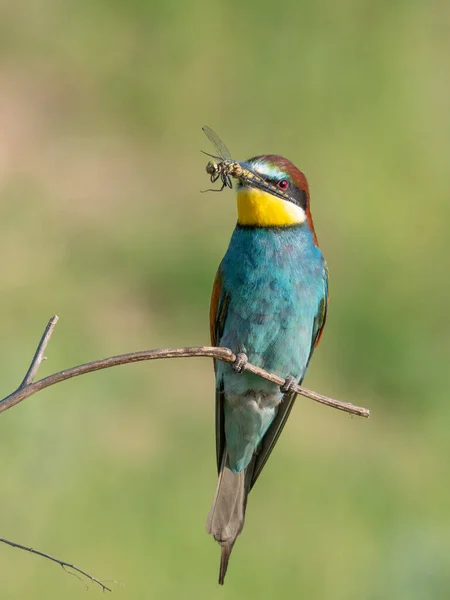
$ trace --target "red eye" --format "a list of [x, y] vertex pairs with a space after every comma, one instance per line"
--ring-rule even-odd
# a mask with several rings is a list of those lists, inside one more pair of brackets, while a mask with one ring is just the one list
[[285, 179], [283, 179], [277, 182], [279, 183], [277, 184], [280, 189], [284, 191], [288, 189], [290, 184], [289, 185], [289, 181]]

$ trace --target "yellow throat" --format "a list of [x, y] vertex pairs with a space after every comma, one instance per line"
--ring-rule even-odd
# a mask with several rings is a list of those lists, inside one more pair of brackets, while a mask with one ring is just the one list
[[269, 193], [259, 189], [250, 187], [245, 187], [237, 192], [238, 224], [244, 225], [264, 227], [277, 226], [284, 226], [304, 223], [306, 216], [302, 208], [291, 202], [277, 197]]

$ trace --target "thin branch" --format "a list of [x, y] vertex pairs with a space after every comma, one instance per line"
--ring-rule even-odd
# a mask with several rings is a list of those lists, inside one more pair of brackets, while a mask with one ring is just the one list
[[[39, 391], [65, 380], [92, 372], [125, 364], [150, 360], [159, 359], [194, 357], [209, 357], [231, 363], [235, 362], [236, 356], [229, 348], [204, 346], [179, 348], [169, 348], [140, 351], [106, 358], [76, 366], [51, 375], [37, 381], [33, 382], [42, 359], [43, 353], [59, 317], [54, 316], [49, 322], [37, 350], [31, 365], [21, 385], [11, 394], [0, 401], [0, 412], [7, 410]], [[298, 385], [291, 389], [299, 394], [317, 402], [357, 416], [370, 417], [370, 410], [333, 399]], [[278, 385], [283, 385], [285, 380], [250, 363], [246, 363], [243, 369]]]
[[[56, 558], [48, 554], [26, 546], [1, 538], [0, 537], [0, 542], [8, 545], [43, 557], [58, 564], [67, 572], [78, 577], [83, 581], [77, 574], [83, 575], [83, 576], [102, 587], [103, 591], [113, 591], [100, 580], [74, 565]], [[71, 571], [67, 570], [71, 568]]]

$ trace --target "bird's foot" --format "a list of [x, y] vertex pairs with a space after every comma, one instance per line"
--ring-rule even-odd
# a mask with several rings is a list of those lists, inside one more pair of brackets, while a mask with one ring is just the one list
[[245, 353], [241, 352], [240, 352], [236, 355], [236, 359], [232, 364], [233, 370], [237, 373], [241, 373], [244, 369], [245, 366], [248, 362], [248, 357]]
[[286, 377], [285, 381], [281, 387], [280, 385], [280, 390], [283, 394], [287, 393], [292, 392], [297, 384], [297, 383], [296, 379], [292, 376], [287, 376], [289, 377]]

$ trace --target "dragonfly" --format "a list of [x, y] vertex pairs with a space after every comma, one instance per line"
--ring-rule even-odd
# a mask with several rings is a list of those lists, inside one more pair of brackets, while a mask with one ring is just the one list
[[211, 183], [214, 183], [220, 179], [222, 184], [221, 189], [210, 189], [204, 191], [222, 191], [226, 187], [232, 188], [232, 184], [231, 177], [239, 179], [244, 173], [244, 169], [237, 161], [233, 161], [230, 152], [225, 144], [213, 130], [207, 126], [203, 126], [202, 129], [215, 148], [217, 155], [215, 155], [202, 151], [206, 155], [216, 160], [209, 161], [206, 166], [206, 171], [210, 176]]
[[211, 183], [214, 183], [220, 179], [222, 186], [218, 189], [211, 188], [203, 191], [208, 191], [221, 192], [227, 187], [232, 188], [232, 177], [238, 180], [242, 183], [248, 183], [257, 188], [268, 191], [277, 196], [283, 198], [290, 200], [289, 194], [282, 191], [270, 182], [265, 179], [259, 174], [247, 168], [243, 163], [233, 160], [230, 152], [226, 145], [214, 131], [209, 126], [203, 126], [202, 129], [215, 148], [217, 155], [212, 154], [202, 151], [206, 155], [215, 160], [209, 161], [206, 166], [206, 171], [210, 176]]

